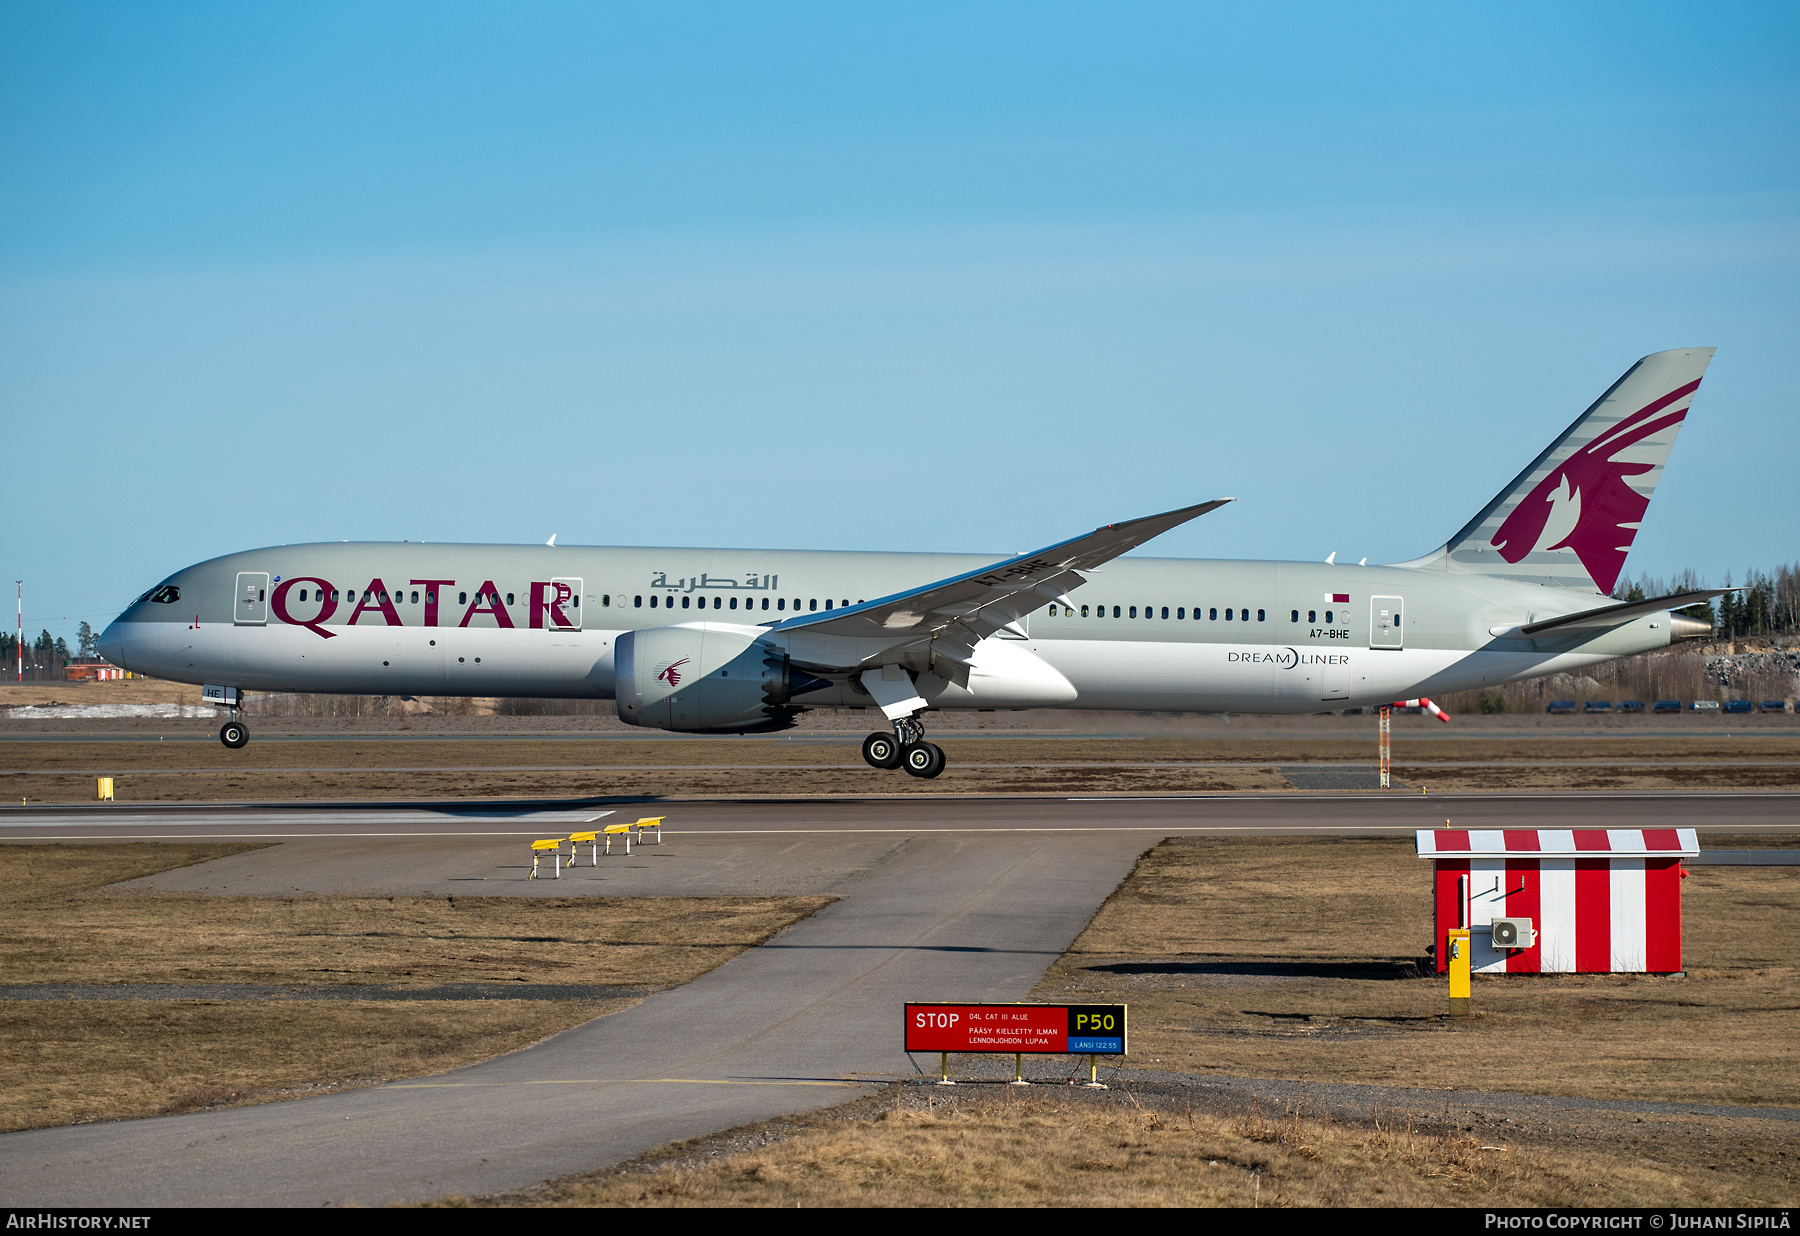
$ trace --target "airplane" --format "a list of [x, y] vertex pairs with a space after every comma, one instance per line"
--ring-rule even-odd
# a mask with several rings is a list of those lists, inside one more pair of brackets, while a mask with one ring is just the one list
[[1661, 351], [1641, 359], [1442, 546], [1418, 559], [1386, 565], [1121, 557], [1162, 533], [1224, 506], [1228, 497], [1123, 522], [1013, 557], [948, 554], [555, 546], [348, 542], [270, 547], [227, 555], [176, 571], [133, 603], [102, 633], [101, 654], [132, 672], [193, 684], [232, 710], [220, 741], [239, 749], [249, 737], [235, 710], [245, 691], [614, 699], [622, 722], [670, 731], [755, 733], [787, 729], [810, 707], [877, 709], [888, 724], [862, 744], [869, 764], [932, 779], [946, 766], [942, 749], [926, 740], [926, 715], [938, 710], [1053, 708], [1282, 714], [1368, 706], [1571, 671], [1713, 633], [1708, 621], [1673, 612], [1727, 592], [1701, 589], [1622, 604], [1609, 597], [1714, 348]]

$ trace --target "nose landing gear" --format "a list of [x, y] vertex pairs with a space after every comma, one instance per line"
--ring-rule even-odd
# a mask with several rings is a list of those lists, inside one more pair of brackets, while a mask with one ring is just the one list
[[863, 759], [873, 767], [884, 769], [903, 768], [909, 775], [926, 779], [936, 778], [943, 772], [947, 761], [942, 749], [925, 740], [923, 725], [915, 718], [902, 718], [895, 721], [895, 733], [872, 733], [864, 741], [862, 747]]
[[222, 704], [227, 711], [228, 722], [219, 730], [219, 738], [222, 744], [229, 749], [240, 749], [247, 744], [249, 737], [248, 729], [239, 719], [239, 706], [244, 698], [241, 689], [235, 686], [207, 684], [202, 687], [202, 701], [209, 704]]

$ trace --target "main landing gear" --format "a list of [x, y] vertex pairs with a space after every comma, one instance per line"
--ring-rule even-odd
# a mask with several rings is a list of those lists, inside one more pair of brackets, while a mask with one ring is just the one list
[[872, 733], [864, 741], [862, 748], [863, 759], [873, 767], [883, 769], [904, 768], [909, 775], [926, 779], [937, 778], [946, 767], [946, 758], [942, 750], [934, 744], [925, 741], [923, 727], [915, 718], [896, 720], [894, 733]]

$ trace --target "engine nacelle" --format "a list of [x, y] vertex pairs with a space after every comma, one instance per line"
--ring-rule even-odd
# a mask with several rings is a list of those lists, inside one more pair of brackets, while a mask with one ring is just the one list
[[797, 710], [787, 706], [793, 693], [827, 687], [832, 684], [791, 668], [785, 651], [764, 642], [765, 628], [729, 624], [693, 623], [626, 632], [615, 643], [615, 690], [619, 719], [633, 725], [679, 731], [788, 729]]

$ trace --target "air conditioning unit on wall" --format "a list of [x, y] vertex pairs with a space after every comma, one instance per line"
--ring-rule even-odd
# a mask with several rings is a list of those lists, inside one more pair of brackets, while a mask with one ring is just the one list
[[1506, 918], [1492, 920], [1492, 946], [1496, 949], [1524, 949], [1532, 947], [1537, 939], [1531, 918]]

